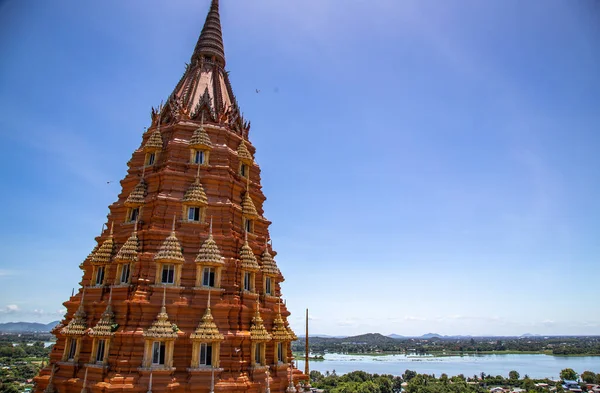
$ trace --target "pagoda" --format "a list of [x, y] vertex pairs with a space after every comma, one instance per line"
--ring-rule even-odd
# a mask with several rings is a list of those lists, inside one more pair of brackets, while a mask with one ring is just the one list
[[263, 205], [266, 199], [261, 189], [259, 165], [254, 160], [255, 149], [248, 139], [250, 124], [242, 116], [227, 73], [220, 21], [218, 0], [212, 0], [208, 14], [190, 62], [174, 90], [165, 102], [151, 111], [151, 125], [143, 135], [141, 145], [133, 154], [117, 201], [109, 206], [108, 222], [91, 254], [80, 264], [83, 274], [80, 290], [64, 303], [67, 310], [64, 320], [52, 330], [57, 340], [50, 355], [50, 362], [35, 379], [37, 393], [159, 392], [302, 392], [299, 382], [308, 378], [293, 367], [291, 343], [296, 338], [287, 321], [289, 313], [281, 299], [281, 284], [284, 279], [274, 259], [275, 253], [269, 245], [269, 221], [264, 217]]

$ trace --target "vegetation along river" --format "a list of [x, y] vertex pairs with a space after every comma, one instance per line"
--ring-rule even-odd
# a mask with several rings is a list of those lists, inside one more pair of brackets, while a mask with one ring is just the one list
[[[438, 378], [443, 372], [450, 376], [462, 374], [467, 377], [483, 373], [508, 377], [508, 373], [512, 370], [518, 371], [522, 377], [527, 374], [531, 378], [546, 378], [557, 379], [561, 369], [572, 368], [579, 374], [587, 370], [600, 372], [600, 356], [579, 356], [571, 357], [536, 354], [513, 354], [479, 355], [447, 356], [438, 357], [434, 356], [374, 355], [326, 354], [323, 360], [311, 360], [309, 364], [311, 370], [317, 370], [324, 374], [334, 370], [339, 375], [358, 370], [370, 373], [387, 374], [399, 376], [407, 369], [412, 370], [418, 373], [433, 374]], [[304, 370], [304, 360], [297, 360], [297, 366], [300, 370]]]

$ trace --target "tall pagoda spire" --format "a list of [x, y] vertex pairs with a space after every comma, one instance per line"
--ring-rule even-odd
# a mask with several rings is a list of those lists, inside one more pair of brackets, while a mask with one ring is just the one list
[[225, 65], [225, 57], [219, 11], [219, 0], [212, 0], [211, 6], [201, 33], [192, 56], [192, 63], [199, 61], [204, 56], [214, 57], [214, 58], [223, 68]]
[[[109, 206], [109, 225], [102, 233], [92, 254], [81, 263], [83, 290], [64, 303], [67, 310], [65, 318], [53, 332], [58, 337], [48, 365], [36, 379], [35, 393], [77, 392], [100, 393], [106, 390], [128, 393], [184, 393], [189, 390], [208, 392], [285, 392], [289, 379], [304, 380], [308, 378], [295, 368], [289, 378], [279, 362], [292, 358], [290, 342], [297, 339], [288, 322], [289, 312], [281, 299], [283, 277], [273, 257], [276, 253], [267, 243], [271, 223], [265, 218], [263, 189], [256, 151], [249, 137], [249, 123], [242, 117], [226, 71], [218, 0], [203, 0], [209, 10], [190, 63], [168, 100], [152, 111], [152, 121], [128, 163], [127, 173], [120, 183], [122, 188], [113, 204]], [[265, 369], [274, 372], [265, 380]], [[83, 377], [89, 367], [89, 382]]]

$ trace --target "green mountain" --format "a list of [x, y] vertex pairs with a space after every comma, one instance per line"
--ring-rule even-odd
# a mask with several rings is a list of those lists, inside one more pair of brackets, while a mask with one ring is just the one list
[[60, 321], [56, 321], [46, 324], [39, 323], [21, 322], [16, 322], [0, 323], [0, 333], [20, 333], [43, 332], [50, 332]]

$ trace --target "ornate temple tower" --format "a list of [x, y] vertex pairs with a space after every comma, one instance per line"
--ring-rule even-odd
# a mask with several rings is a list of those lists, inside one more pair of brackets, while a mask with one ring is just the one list
[[53, 331], [57, 338], [48, 366], [35, 379], [38, 392], [80, 393], [85, 392], [274, 392], [295, 391], [293, 384], [306, 377], [291, 367], [291, 341], [296, 339], [287, 322], [288, 312], [281, 300], [281, 284], [284, 279], [276, 264], [269, 243], [269, 222], [263, 215], [264, 196], [260, 184], [260, 169], [254, 160], [254, 148], [248, 140], [250, 124], [243, 119], [226, 72], [218, 0], [213, 1], [189, 65], [165, 105], [152, 109], [152, 122], [139, 147], [133, 154], [117, 201], [110, 206], [108, 225], [97, 240], [98, 245], [79, 267], [83, 270], [82, 288], [64, 304], [67, 309], [65, 319]]

